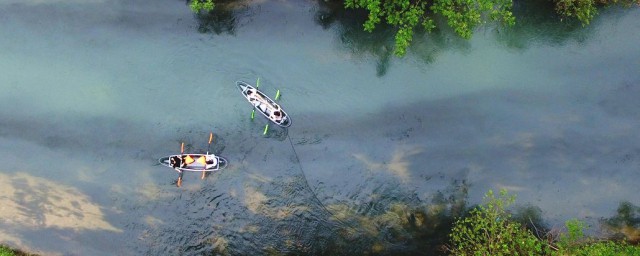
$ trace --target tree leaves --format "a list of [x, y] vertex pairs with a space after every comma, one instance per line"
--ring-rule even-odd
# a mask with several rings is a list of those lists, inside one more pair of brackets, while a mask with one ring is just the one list
[[535, 237], [531, 232], [519, 224], [509, 220], [511, 215], [505, 209], [515, 201], [515, 196], [511, 196], [507, 194], [506, 190], [501, 190], [500, 195], [496, 197], [491, 190], [484, 196], [484, 204], [472, 209], [469, 215], [465, 218], [457, 220], [454, 224], [450, 237], [452, 245], [448, 250], [454, 255], [543, 255], [544, 251], [542, 242]]
[[576, 17], [584, 26], [588, 25], [597, 13], [597, 9], [593, 0], [556, 0], [556, 11], [561, 15], [567, 17]]
[[457, 34], [464, 38], [470, 38], [475, 27], [487, 19], [498, 21], [508, 25], [513, 25], [515, 21], [511, 12], [512, 0], [434, 0], [433, 2], [417, 0], [413, 1], [407, 0], [345, 0], [345, 8], [363, 8], [369, 11], [368, 19], [364, 24], [364, 31], [372, 32], [377, 24], [384, 20], [388, 24], [397, 28], [395, 39], [395, 54], [402, 57], [411, 43], [416, 26], [421, 25], [428, 33], [436, 26], [432, 16], [437, 13], [447, 18], [448, 25], [452, 27]]
[[189, 5], [193, 12], [198, 13], [202, 11], [206, 11], [208, 12], [213, 10], [215, 6], [215, 3], [212, 1], [214, 0], [191, 0], [191, 2]]

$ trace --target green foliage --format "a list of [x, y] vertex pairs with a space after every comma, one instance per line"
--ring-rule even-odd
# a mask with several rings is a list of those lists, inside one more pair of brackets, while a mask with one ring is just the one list
[[4, 246], [0, 246], [0, 256], [13, 256], [16, 254], [13, 251], [8, 248]]
[[[430, 1], [422, 0], [344, 0], [345, 8], [350, 9], [364, 9], [368, 11], [368, 18], [364, 25], [364, 31], [372, 32], [379, 23], [385, 22], [397, 29], [395, 40], [395, 54], [399, 56], [404, 55], [413, 37], [415, 28], [421, 25], [428, 32], [435, 28], [434, 15], [440, 15], [445, 18], [447, 23], [457, 34], [466, 39], [470, 39], [475, 28], [489, 21], [493, 21], [510, 26], [515, 25], [515, 18], [512, 12], [513, 0], [434, 0]], [[583, 26], [588, 25], [598, 13], [597, 6], [621, 5], [627, 7], [634, 5], [640, 6], [640, 0], [550, 0], [550, 5], [555, 6], [555, 11], [564, 19], [575, 19], [581, 22]]]
[[584, 237], [584, 230], [587, 226], [583, 222], [576, 219], [573, 219], [566, 222], [565, 226], [568, 232], [560, 234], [558, 244], [558, 250], [553, 255], [597, 256], [635, 256], [640, 255], [640, 247], [626, 244], [624, 241], [619, 242], [609, 241], [596, 241], [592, 238]]
[[191, 0], [190, 7], [191, 8], [193, 12], [198, 13], [202, 11], [206, 11], [208, 12], [213, 10], [215, 6], [213, 0]]
[[447, 18], [448, 23], [461, 37], [468, 39], [470, 38], [475, 27], [483, 22], [487, 17], [491, 20], [496, 21], [500, 21], [505, 24], [510, 25], [515, 24], [515, 19], [511, 11], [513, 4], [511, 0], [435, 0], [434, 4], [431, 8], [434, 12], [442, 15]]
[[571, 252], [578, 245], [584, 240], [584, 230], [586, 226], [583, 222], [576, 219], [572, 219], [565, 222], [565, 226], [568, 232], [560, 234], [559, 238], [558, 245], [561, 251], [567, 251]]
[[435, 23], [431, 17], [427, 16], [428, 6], [426, 1], [392, 0], [345, 0], [345, 7], [353, 9], [358, 8], [369, 10], [368, 19], [364, 24], [364, 30], [370, 32], [383, 20], [388, 24], [398, 28], [395, 38], [396, 47], [394, 52], [400, 56], [404, 55], [413, 37], [414, 28], [421, 24], [427, 32], [435, 27]]
[[640, 255], [640, 247], [627, 244], [625, 242], [621, 242], [617, 243], [612, 241], [605, 241], [601, 242], [593, 243], [588, 243], [571, 248], [571, 250], [561, 250], [553, 254], [561, 255], [584, 256], [636, 256]]
[[555, 0], [555, 7], [557, 12], [561, 15], [568, 18], [574, 17], [578, 19], [584, 26], [588, 25], [597, 13], [597, 11], [594, 0]]
[[515, 20], [511, 12], [512, 0], [435, 0], [435, 2], [418, 0], [414, 1], [406, 0], [345, 0], [345, 7], [349, 9], [361, 8], [369, 11], [368, 18], [364, 25], [364, 30], [370, 32], [383, 20], [388, 24], [398, 29], [395, 38], [395, 54], [399, 56], [404, 55], [413, 37], [415, 27], [421, 26], [428, 32], [435, 28], [435, 23], [432, 17], [432, 13], [438, 13], [447, 18], [449, 24], [458, 34], [464, 38], [470, 38], [473, 30], [476, 26], [482, 23], [485, 17], [505, 23], [510, 25], [514, 24]]
[[[484, 204], [471, 210], [469, 216], [456, 220], [449, 236], [451, 245], [446, 247], [451, 255], [542, 255], [571, 256], [640, 256], [640, 246], [629, 245], [624, 241], [617, 241], [609, 240], [601, 241], [585, 236], [584, 231], [587, 227], [585, 223], [577, 219], [568, 220], [565, 224], [566, 232], [559, 234], [557, 244], [551, 245], [535, 236], [521, 225], [513, 221], [510, 214], [505, 209], [515, 201], [515, 197], [507, 194], [506, 190], [501, 190], [500, 195], [496, 197], [490, 189], [484, 198]], [[622, 215], [626, 215], [628, 207], [624, 207]]]
[[493, 191], [489, 190], [484, 199], [484, 204], [472, 209], [469, 216], [462, 219], [458, 219], [454, 224], [450, 237], [451, 246], [447, 249], [454, 255], [544, 255], [546, 248], [543, 243], [528, 230], [521, 225], [510, 220], [511, 216], [505, 209], [515, 201], [515, 196], [509, 195], [506, 190], [501, 190], [498, 197], [494, 196]]
[[635, 4], [636, 5], [640, 6], [640, 0], [598, 0], [599, 3], [605, 5], [612, 5], [617, 4], [621, 5], [625, 7], [630, 7]]
[[597, 15], [597, 5], [599, 4], [604, 6], [619, 5], [626, 7], [630, 7], [634, 4], [640, 6], [640, 0], [554, 0], [556, 12], [565, 18], [575, 18], [581, 22], [583, 26], [588, 25], [593, 18]]
[[11, 248], [5, 245], [0, 245], [0, 256], [39, 256], [36, 254], [28, 253], [20, 250]]

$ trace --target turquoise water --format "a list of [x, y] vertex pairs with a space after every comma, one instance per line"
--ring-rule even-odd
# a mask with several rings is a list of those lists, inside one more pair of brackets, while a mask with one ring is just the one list
[[[223, 25], [208, 27], [193, 15], [183, 1], [58, 1], [12, 1], [0, 3], [0, 89], [0, 159], [4, 164], [0, 171], [0, 242], [44, 254], [86, 255], [195, 254], [214, 251], [224, 254], [362, 252], [412, 253], [428, 250], [447, 218], [459, 204], [477, 204], [488, 189], [506, 188], [518, 195], [517, 203], [535, 207], [550, 227], [575, 217], [597, 224], [597, 219], [611, 217], [622, 200], [638, 205], [640, 101], [640, 11], [608, 9], [587, 28], [560, 23], [525, 20], [515, 29], [483, 27], [467, 42], [445, 32], [418, 36], [405, 58], [390, 57], [388, 33], [365, 34], [350, 20], [311, 1], [268, 1], [228, 7], [214, 17]], [[209, 132], [216, 134], [210, 150], [230, 160], [230, 167], [201, 181], [198, 174], [185, 174], [183, 188], [175, 188], [176, 172], [157, 164], [158, 158], [178, 152], [183, 141], [188, 152], [205, 152]], [[294, 121], [288, 130], [273, 128], [263, 137], [264, 119], [250, 120], [250, 107], [234, 85], [238, 79], [254, 83], [258, 77], [265, 92], [273, 97], [278, 88], [282, 93], [281, 104]]]

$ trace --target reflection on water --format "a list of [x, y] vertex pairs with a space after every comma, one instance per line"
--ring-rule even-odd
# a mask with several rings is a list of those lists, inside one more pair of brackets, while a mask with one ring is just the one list
[[[604, 10], [602, 15], [596, 17], [596, 23], [589, 26], [582, 26], [578, 20], [562, 20], [557, 15], [552, 2], [546, 1], [515, 1], [513, 11], [517, 23], [511, 27], [487, 24], [476, 31], [479, 37], [484, 33], [493, 34], [498, 41], [510, 48], [523, 50], [532, 45], [561, 45], [567, 42], [585, 42], [597, 26], [597, 20], [608, 12], [625, 12], [616, 7]], [[333, 25], [337, 26], [336, 36], [350, 54], [361, 59], [371, 56], [376, 59], [376, 72], [378, 76], [384, 76], [395, 57], [393, 53], [395, 29], [381, 22], [372, 33], [364, 32], [363, 25], [367, 18], [368, 13], [363, 10], [345, 10], [341, 1], [318, 1], [319, 7], [315, 17], [316, 23], [325, 29], [329, 29]], [[442, 17], [435, 16], [437, 27], [429, 34], [420, 27], [415, 28], [413, 40], [408, 50], [411, 51], [410, 57], [419, 59], [426, 64], [434, 63], [440, 53], [453, 50], [460, 52], [468, 51], [470, 47], [469, 41], [461, 38], [451, 29]]]
[[621, 239], [626, 239], [632, 243], [639, 244], [640, 242], [640, 207], [633, 204], [627, 201], [620, 203], [615, 216], [603, 220], [603, 224], [606, 231], [616, 238]]
[[238, 26], [236, 16], [245, 16], [240, 13], [248, 11], [247, 4], [240, 1], [216, 1], [216, 5], [213, 11], [207, 12], [203, 11], [195, 15], [198, 22], [198, 32], [203, 33], [213, 33], [217, 35], [224, 34], [234, 35], [237, 27]]
[[[583, 42], [593, 33], [593, 29], [598, 26], [595, 23], [588, 26], [582, 26], [580, 22], [576, 19], [570, 20], [563, 20], [558, 16], [553, 3], [549, 1], [536, 0], [534, 1], [514, 1], [513, 13], [517, 20], [514, 26], [507, 28], [503, 31], [496, 31], [495, 35], [498, 41], [510, 48], [515, 49], [523, 50], [532, 45], [538, 44], [561, 45], [572, 41]], [[596, 16], [596, 22], [600, 16]]]
[[365, 59], [372, 55], [376, 60], [376, 72], [377, 76], [385, 76], [393, 56], [393, 49], [395, 42], [395, 30], [384, 23], [379, 24], [373, 33], [364, 31], [363, 25], [367, 18], [367, 13], [362, 10], [345, 10], [340, 1], [318, 1], [319, 7], [315, 17], [315, 22], [325, 29], [329, 29], [333, 25], [337, 26], [336, 32], [336, 36], [346, 51], [356, 58]]

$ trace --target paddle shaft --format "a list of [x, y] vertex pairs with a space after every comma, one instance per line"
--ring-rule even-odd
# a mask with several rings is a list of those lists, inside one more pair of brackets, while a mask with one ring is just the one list
[[203, 179], [205, 178], [206, 168], [207, 167], [206, 160], [206, 155], [209, 155], [209, 151], [210, 147], [213, 137], [213, 133], [211, 131], [209, 139], [208, 144], [207, 152], [205, 156], [205, 162], [203, 167], [203, 171], [202, 174], [201, 179]]

